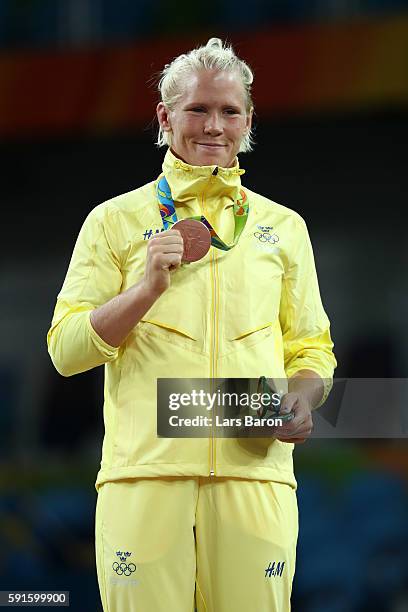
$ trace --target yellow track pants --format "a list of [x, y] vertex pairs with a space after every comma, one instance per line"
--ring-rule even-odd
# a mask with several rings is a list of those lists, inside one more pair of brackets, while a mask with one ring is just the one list
[[97, 575], [104, 612], [194, 612], [195, 606], [198, 612], [288, 612], [294, 573], [298, 524], [296, 493], [291, 486], [275, 482], [217, 477], [165, 477], [122, 480], [104, 483], [98, 491], [95, 522]]

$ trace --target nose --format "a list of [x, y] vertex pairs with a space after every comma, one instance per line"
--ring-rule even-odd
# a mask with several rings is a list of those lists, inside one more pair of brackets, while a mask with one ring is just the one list
[[208, 115], [205, 122], [204, 127], [204, 133], [209, 135], [214, 136], [220, 135], [223, 131], [222, 120], [217, 113], [213, 113]]

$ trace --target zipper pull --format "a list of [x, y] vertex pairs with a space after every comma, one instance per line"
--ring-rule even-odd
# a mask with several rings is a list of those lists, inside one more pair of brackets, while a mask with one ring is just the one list
[[212, 173], [213, 176], [216, 176], [218, 173], [218, 166], [216, 166]]

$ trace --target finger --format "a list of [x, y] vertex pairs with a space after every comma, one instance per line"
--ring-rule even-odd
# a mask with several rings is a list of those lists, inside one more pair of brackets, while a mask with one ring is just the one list
[[181, 265], [182, 255], [183, 254], [178, 254], [170, 253], [172, 254], [167, 254], [163, 255], [163, 262], [162, 267], [163, 269], [167, 269], [171, 268], [173, 269], [177, 268]]
[[297, 398], [290, 394], [288, 394], [282, 397], [279, 411], [284, 414], [286, 414], [292, 411], [295, 411], [296, 404], [297, 402]]
[[157, 252], [152, 255], [150, 265], [150, 269], [154, 271], [165, 270], [169, 269], [172, 266], [178, 267], [181, 265], [182, 255], [181, 253], [165, 253]]
[[285, 435], [293, 435], [302, 428], [307, 426], [308, 422], [304, 416], [302, 417], [296, 417], [288, 422], [284, 422], [278, 429]]
[[304, 403], [304, 399], [302, 395], [300, 393], [296, 392], [290, 392], [290, 391], [282, 395], [281, 400], [281, 406], [285, 407], [288, 406], [293, 410], [295, 407], [300, 405]]
[[165, 231], [160, 234], [159, 235], [159, 236], [164, 237], [181, 237], [182, 239], [182, 233], [177, 229], [171, 229]]
[[183, 251], [177, 248], [178, 252], [173, 252], [176, 250], [172, 247], [171, 252], [165, 253], [162, 252], [161, 249], [153, 251], [150, 255], [150, 265], [151, 269], [156, 270], [168, 268], [171, 265], [177, 265], [181, 262]]
[[310, 425], [306, 424], [291, 432], [281, 431], [279, 433], [279, 437], [286, 438], [302, 438], [311, 434], [313, 428]]
[[291, 427], [284, 427], [280, 428], [280, 434], [283, 437], [295, 437], [304, 433], [311, 432], [312, 428], [313, 428], [313, 424], [311, 420], [306, 420], [301, 423], [296, 427], [295, 426]]
[[247, 429], [250, 437], [259, 438], [277, 438], [280, 434], [280, 427], [256, 427], [256, 429], [253, 427], [248, 427]]
[[160, 234], [155, 235], [149, 239], [148, 244], [154, 244], [158, 242], [169, 243], [182, 243], [183, 241], [181, 233], [177, 230], [169, 230]]
[[152, 255], [156, 253], [159, 254], [165, 254], [172, 253], [183, 254], [184, 250], [183, 244], [178, 242], [176, 243], [161, 242], [157, 242], [157, 244], [153, 245], [150, 249], [150, 254]]
[[293, 410], [294, 417], [292, 420], [284, 422], [282, 427], [287, 430], [290, 430], [294, 431], [304, 423], [312, 423], [311, 413], [307, 406], [302, 402], [296, 401]]

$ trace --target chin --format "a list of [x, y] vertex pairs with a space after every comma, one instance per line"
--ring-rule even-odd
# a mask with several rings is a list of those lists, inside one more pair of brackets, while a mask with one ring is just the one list
[[209, 154], [202, 153], [196, 156], [197, 161], [195, 165], [217, 165], [223, 167], [227, 167], [230, 162], [226, 157], [224, 153], [215, 154], [211, 152], [207, 153]]

